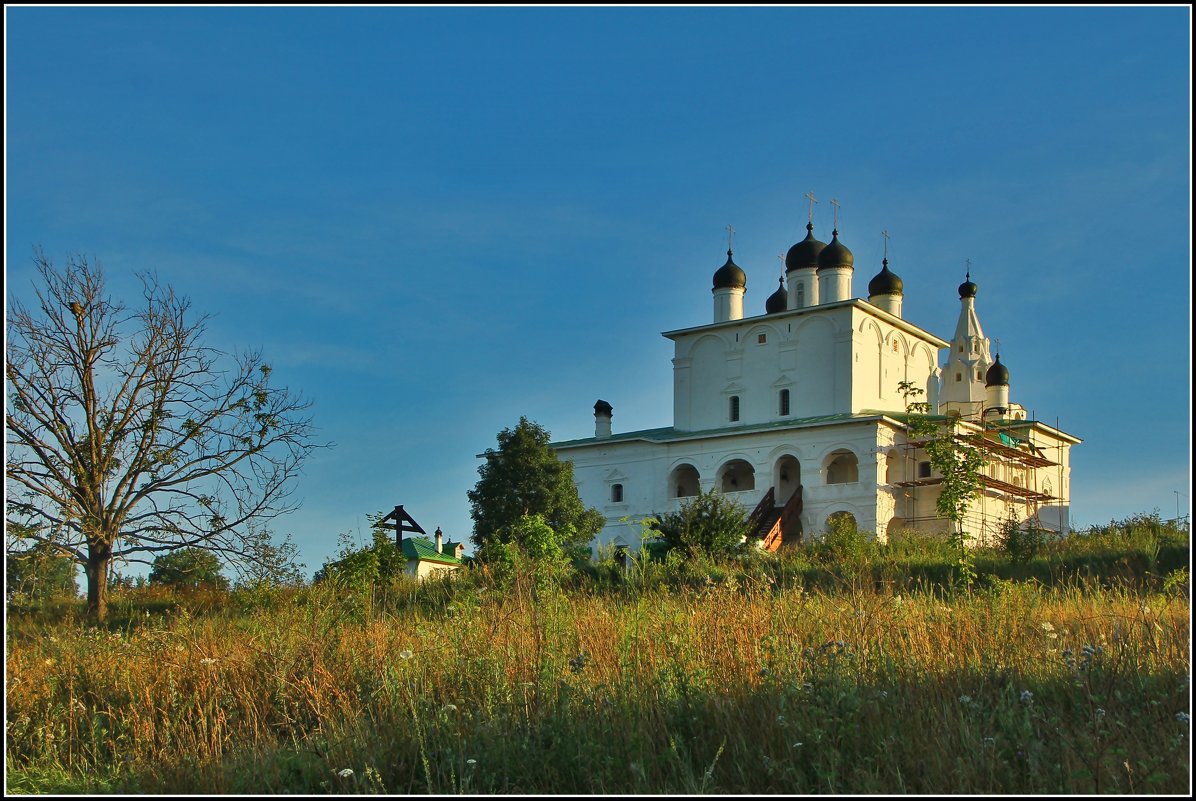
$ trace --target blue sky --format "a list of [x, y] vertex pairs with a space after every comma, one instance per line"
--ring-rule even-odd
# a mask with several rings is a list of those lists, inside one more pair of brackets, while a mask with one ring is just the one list
[[478, 455], [524, 414], [563, 440], [592, 435], [595, 398], [613, 403], [615, 432], [671, 425], [671, 347], [659, 332], [710, 322], [710, 275], [725, 261], [726, 224], [734, 224], [736, 261], [748, 272], [747, 314], [759, 314], [780, 273], [776, 256], [805, 235], [807, 190], [819, 196], [815, 233], [829, 239], [831, 197], [840, 200], [840, 239], [855, 252], [855, 295], [880, 268], [883, 229], [890, 231], [889, 264], [905, 280], [905, 319], [949, 339], [960, 308], [956, 288], [970, 258], [981, 322], [1011, 371], [1012, 399], [1086, 441], [1073, 450], [1072, 519], [1082, 526], [1157, 508], [1169, 518], [1191, 484], [1191, 17], [1188, 8], [290, 8], [5, 8], [6, 17], [6, 293], [28, 297], [35, 245], [60, 264], [72, 252], [99, 258], [118, 292], [134, 292], [134, 271], [152, 270], [210, 314], [212, 343], [224, 348], [262, 347], [279, 380], [311, 397], [320, 438], [337, 445], [312, 457], [295, 488], [304, 508], [274, 527], [294, 536], [310, 573], [335, 551], [338, 532], [366, 532], [365, 514], [401, 503], [426, 527], [463, 539], [472, 530], [466, 493], [477, 480]]

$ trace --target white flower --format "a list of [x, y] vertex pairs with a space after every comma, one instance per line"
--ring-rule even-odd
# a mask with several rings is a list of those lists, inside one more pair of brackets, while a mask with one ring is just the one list
[[1043, 621], [1040, 625], [1043, 631], [1048, 632], [1053, 632], [1054, 628], [1052, 624], [1048, 621]]
[[1028, 690], [1023, 690], [1020, 695], [1020, 701], [1024, 704], [1028, 704], [1032, 702], [1033, 697], [1033, 693]]
[[342, 778], [348, 778], [354, 776], [354, 771], [348, 767], [337, 772], [336, 774]]
[[210, 665], [215, 664], [217, 660], [213, 658], [204, 658], [200, 660], [200, 665]]
[[413, 655], [412, 651], [405, 649], [399, 653], [399, 657], [404, 660], [410, 659]]
[[995, 739], [992, 737], [983, 737], [983, 745], [992, 747], [991, 746], [995, 745]]
[[457, 707], [453, 704], [449, 703], [444, 705], [441, 709], [442, 712], [453, 712], [457, 711]]
[[1176, 720], [1181, 723], [1185, 723], [1185, 724], [1190, 722], [1190, 717], [1188, 713], [1182, 711], [1175, 714]]
[[785, 719], [783, 715], [777, 715], [776, 718], [776, 722], [781, 725], [785, 725]]
[[966, 705], [971, 704], [973, 699], [968, 695], [964, 694], [959, 697], [959, 703]]
[[477, 764], [477, 760], [472, 758], [466, 760], [466, 764], [471, 765], [475, 765]]
[[1097, 708], [1095, 711], [1095, 716], [1099, 719], [1103, 718], [1106, 715], [1106, 711], [1102, 708]]

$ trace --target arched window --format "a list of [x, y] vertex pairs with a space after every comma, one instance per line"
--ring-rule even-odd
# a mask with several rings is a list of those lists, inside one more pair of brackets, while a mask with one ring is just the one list
[[837, 450], [830, 455], [826, 470], [826, 484], [833, 484], [854, 483], [858, 482], [858, 460], [854, 453], [846, 450]]
[[736, 459], [729, 462], [720, 469], [720, 490], [725, 493], [746, 491], [754, 489], [754, 469], [750, 463], [740, 459]]
[[730, 396], [729, 403], [729, 418], [732, 423], [740, 420], [740, 398], [738, 395]]
[[683, 464], [674, 469], [671, 474], [669, 480], [670, 496], [679, 498], [699, 495], [700, 485], [700, 477], [696, 468], [688, 464]]
[[955, 378], [956, 382], [961, 382], [962, 380], [962, 375], [959, 371], [955, 374]]
[[805, 291], [804, 282], [799, 282], [797, 285], [797, 291], [796, 295], [797, 307], [801, 308], [805, 306]]
[[781, 389], [779, 395], [779, 414], [782, 416], [788, 416], [790, 413], [790, 389]]
[[622, 503], [623, 501], [624, 489], [622, 484], [613, 484], [611, 490], [611, 503]]

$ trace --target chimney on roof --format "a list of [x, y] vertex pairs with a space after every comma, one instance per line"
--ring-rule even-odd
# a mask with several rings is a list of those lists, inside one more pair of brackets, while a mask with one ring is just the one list
[[611, 423], [613, 412], [613, 407], [606, 401], [599, 399], [595, 404], [594, 408], [595, 422], [595, 438], [603, 438], [610, 437], [612, 432]]
[[435, 545], [437, 553], [442, 553], [443, 549], [443, 535], [441, 529], [438, 527], [435, 532]]

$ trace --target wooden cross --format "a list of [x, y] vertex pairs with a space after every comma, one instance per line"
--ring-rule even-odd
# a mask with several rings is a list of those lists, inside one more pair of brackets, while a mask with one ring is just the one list
[[837, 217], [840, 204], [835, 198], [830, 201], [834, 209], [833, 220], [833, 229], [837, 232]]
[[[426, 537], [427, 533], [404, 509], [403, 505], [397, 505], [394, 510], [374, 525], [379, 528], [387, 528], [396, 530], [396, 545], [401, 548], [402, 542], [402, 532], [405, 531], [422, 534]], [[389, 524], [385, 521], [395, 521]]]
[[730, 252], [733, 248], [733, 238], [735, 230], [732, 225], [729, 224], [725, 227], [728, 232], [728, 249]]
[[814, 205], [817, 201], [812, 191], [806, 193], [805, 197], [810, 201], [809, 209], [809, 222], [812, 223], [812, 218]]

